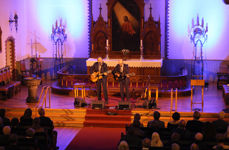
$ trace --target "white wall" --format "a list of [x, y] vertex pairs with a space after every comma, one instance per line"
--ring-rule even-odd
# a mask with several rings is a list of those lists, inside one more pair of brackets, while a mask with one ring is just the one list
[[[67, 40], [64, 47], [64, 58], [72, 57], [84, 58], [88, 57], [88, 0], [67, 0], [69, 1], [61, 0], [0, 0], [0, 25], [2, 29], [2, 51], [0, 54], [0, 68], [5, 66], [5, 41], [9, 36], [13, 36], [15, 39], [16, 56], [16, 60], [20, 60], [31, 56], [31, 39], [34, 43], [36, 37], [37, 43], [38, 56], [40, 53], [41, 57], [52, 57], [53, 51], [52, 41], [51, 40], [52, 24], [55, 24], [55, 21], [62, 18], [66, 26]], [[15, 11], [18, 15], [18, 32], [16, 32], [14, 26], [12, 31], [10, 31], [9, 24], [9, 18], [10, 14], [14, 15]], [[33, 54], [35, 54], [35, 46], [33, 46]]]
[[193, 45], [190, 40], [190, 37], [188, 31], [188, 27], [191, 28], [192, 20], [194, 18], [196, 24], [197, 15], [199, 15], [200, 23], [203, 16], [205, 23], [208, 23], [208, 38], [203, 48], [203, 53], [204, 59], [211, 60], [229, 60], [229, 41], [228, 43], [229, 36], [229, 32], [228, 28], [229, 24], [229, 5], [224, 4], [223, 0], [169, 0], [169, 44], [168, 53], [169, 51], [168, 57], [171, 59], [193, 59]]
[[[27, 57], [27, 50], [25, 49], [25, 45], [26, 43], [24, 42], [26, 37], [25, 38], [26, 25], [25, 8], [25, 4], [26, 0], [0, 0], [0, 12], [1, 16], [0, 21], [0, 25], [2, 29], [2, 51], [0, 54], [0, 68], [5, 66], [6, 64], [6, 56], [5, 49], [6, 51], [5, 42], [7, 39], [7, 38], [11, 36], [15, 38], [16, 59], [16, 60], [20, 60]], [[9, 17], [12, 13], [13, 17], [15, 12], [17, 12], [19, 19], [18, 32], [15, 31], [15, 28], [13, 24], [12, 32], [10, 29], [9, 24]]]

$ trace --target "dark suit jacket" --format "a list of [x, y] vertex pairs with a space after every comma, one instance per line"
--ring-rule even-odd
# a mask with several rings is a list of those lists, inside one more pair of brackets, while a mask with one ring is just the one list
[[161, 130], [159, 129], [165, 128], [164, 122], [159, 120], [151, 120], [153, 121], [149, 121], [147, 127], [156, 129]]
[[[90, 74], [92, 74], [94, 72], [98, 72], [99, 70], [99, 63], [97, 62], [96, 61], [90, 69]], [[103, 62], [101, 68], [101, 73], [107, 72], [108, 71], [107, 64]]]
[[216, 132], [221, 133], [225, 133], [227, 129], [228, 123], [225, 121], [221, 119], [219, 119], [212, 122], [212, 123], [216, 130]]
[[44, 117], [39, 117], [40, 121], [40, 126], [43, 127], [48, 127], [52, 129], [54, 128], [53, 123], [49, 117], [42, 116]]
[[192, 132], [202, 132], [203, 126], [203, 122], [202, 122], [198, 120], [189, 120], [186, 125], [186, 129]]
[[[121, 73], [121, 67], [118, 63], [112, 72], [113, 76], [115, 73]], [[129, 74], [129, 69], [128, 64], [124, 64], [123, 69], [123, 73], [124, 75]]]

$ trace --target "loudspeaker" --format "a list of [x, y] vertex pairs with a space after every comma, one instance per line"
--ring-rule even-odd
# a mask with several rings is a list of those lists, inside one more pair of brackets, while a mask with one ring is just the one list
[[131, 103], [129, 102], [119, 102], [118, 105], [118, 109], [121, 110], [130, 110], [131, 106]]
[[86, 99], [80, 98], [75, 98], [74, 105], [76, 107], [83, 107], [87, 105], [87, 104], [85, 100]]
[[104, 101], [92, 101], [92, 109], [103, 109], [104, 107]]

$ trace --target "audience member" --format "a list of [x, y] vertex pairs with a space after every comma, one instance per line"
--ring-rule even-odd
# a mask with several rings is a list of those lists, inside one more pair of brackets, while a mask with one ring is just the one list
[[129, 147], [127, 142], [125, 141], [121, 141], [118, 147], [118, 150], [129, 150]]
[[203, 128], [203, 124], [200, 120], [199, 122], [200, 114], [198, 111], [195, 111], [193, 114], [193, 120], [189, 120], [186, 125], [186, 129], [194, 133], [199, 132], [201, 132]]
[[13, 118], [11, 121], [11, 133], [16, 134], [18, 133], [19, 122], [18, 118]]
[[181, 138], [179, 133], [175, 132], [173, 132], [171, 136], [171, 142], [174, 143], [179, 143], [180, 139]]
[[215, 140], [216, 134], [216, 130], [214, 126], [211, 122], [204, 122], [203, 125], [202, 133], [204, 134], [204, 139], [207, 140]]
[[190, 150], [199, 150], [199, 148], [197, 144], [195, 143], [194, 143], [190, 146]]
[[43, 108], [39, 108], [38, 110], [39, 116], [40, 114], [39, 120], [40, 118], [40, 126], [43, 127], [49, 128], [52, 129], [54, 128], [53, 123], [50, 118], [45, 116], [45, 110]]
[[9, 136], [11, 134], [11, 130], [10, 126], [4, 126], [3, 129], [3, 134]]
[[22, 126], [31, 127], [33, 123], [32, 114], [32, 110], [29, 108], [27, 108], [24, 113], [24, 114], [20, 119], [20, 125]]
[[5, 146], [9, 145], [10, 138], [11, 130], [10, 126], [4, 126], [3, 129], [3, 135], [0, 135], [0, 144], [1, 146]]
[[225, 138], [228, 139], [229, 139], [229, 127], [228, 125], [227, 130], [225, 133]]
[[10, 126], [10, 120], [6, 117], [5, 116], [5, 109], [0, 109], [0, 117], [2, 118], [3, 122], [3, 126]]
[[17, 141], [18, 137], [16, 134], [11, 134], [9, 138], [9, 145], [7, 146], [6, 147], [7, 150], [20, 150], [19, 146], [17, 145], [18, 143], [17, 144], [18, 139]]
[[171, 150], [180, 150], [180, 146], [176, 143], [173, 143], [171, 146]]
[[160, 136], [157, 132], [153, 132], [151, 140], [151, 146], [154, 147], [163, 147], [163, 144], [160, 138]]
[[127, 138], [126, 138], [129, 145], [129, 147], [141, 147], [142, 145], [142, 141], [144, 133], [141, 133], [139, 128], [130, 127], [127, 132]]
[[140, 121], [141, 119], [141, 115], [138, 113], [137, 112], [134, 116], [134, 118], [133, 122], [130, 126], [130, 127], [134, 127], [138, 128], [143, 127], [143, 125]]
[[182, 138], [184, 137], [185, 133], [185, 128], [186, 124], [185, 120], [180, 120], [177, 128], [172, 131], [178, 133], [179, 133]]
[[142, 150], [149, 150], [150, 146], [151, 146], [151, 142], [149, 138], [145, 138], [144, 140], [143, 138], [142, 145]]
[[198, 132], [195, 134], [195, 143], [198, 145], [199, 149], [204, 150], [208, 150], [206, 145], [204, 141], [203, 142], [204, 137], [202, 133]]
[[171, 130], [171, 131], [177, 128], [179, 124], [180, 116], [181, 115], [177, 112], [175, 112], [175, 114], [174, 112], [172, 116], [173, 120], [169, 122], [168, 121], [167, 128]]
[[28, 128], [26, 131], [26, 135], [28, 138], [32, 138], [34, 136], [35, 132], [36, 131], [32, 128]]
[[219, 118], [211, 123], [213, 124], [215, 128], [217, 133], [225, 133], [227, 130], [228, 123], [224, 120], [225, 114], [222, 110], [219, 114]]
[[216, 144], [213, 148], [214, 149], [218, 148], [218, 150], [221, 146], [223, 149], [229, 149], [229, 145], [225, 145], [224, 142], [225, 138], [224, 134], [219, 133], [219, 134], [216, 135], [217, 146]]
[[35, 118], [33, 122], [32, 128], [35, 130], [35, 133], [44, 132], [44, 128], [40, 126], [40, 118]]
[[158, 130], [159, 130], [165, 127], [164, 122], [158, 119], [160, 119], [160, 113], [157, 111], [155, 111], [153, 115], [154, 119], [154, 120], [148, 122], [148, 123], [147, 127], [152, 128]]
[[224, 149], [221, 145], [217, 145], [212, 148], [215, 150], [224, 150]]
[[2, 133], [3, 125], [3, 120], [0, 116], [0, 135], [4, 133]]

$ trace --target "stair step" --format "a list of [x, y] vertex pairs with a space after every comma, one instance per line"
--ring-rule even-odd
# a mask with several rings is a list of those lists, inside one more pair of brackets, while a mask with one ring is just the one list
[[131, 121], [131, 120], [130, 116], [123, 116], [119, 115], [115, 116], [103, 115], [86, 115], [85, 118], [87, 120], [118, 120], [122, 121], [120, 120], [125, 121]]
[[87, 127], [127, 127], [125, 126], [131, 124], [131, 122], [129, 121], [108, 121], [110, 122], [106, 121], [104, 121], [98, 120], [100, 121], [96, 120], [87, 120], [84, 122], [84, 126]]

